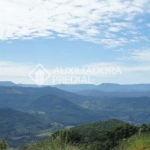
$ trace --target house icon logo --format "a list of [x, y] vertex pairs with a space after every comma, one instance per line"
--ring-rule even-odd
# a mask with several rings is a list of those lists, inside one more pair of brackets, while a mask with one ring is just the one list
[[45, 80], [49, 80], [47, 79], [51, 76], [47, 69], [44, 68], [43, 65], [39, 64], [29, 73], [29, 77], [39, 86], [41, 86], [47, 81]]

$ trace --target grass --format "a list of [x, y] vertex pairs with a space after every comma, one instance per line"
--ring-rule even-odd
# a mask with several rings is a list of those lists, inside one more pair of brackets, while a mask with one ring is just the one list
[[[91, 150], [91, 147], [85, 147], [84, 145], [82, 146], [66, 144], [63, 140], [60, 139], [60, 137], [55, 138], [57, 139], [53, 139], [42, 142], [35, 143], [31, 144], [24, 148], [22, 149], [25, 150]], [[118, 146], [114, 149], [112, 150], [150, 150], [150, 134], [144, 134], [138, 135], [140, 134], [136, 135], [135, 135], [130, 138], [125, 140]]]
[[150, 134], [143, 134], [141, 135], [136, 135], [123, 142], [117, 147], [113, 150], [150, 150]]
[[71, 146], [73, 145], [65, 144], [62, 140], [61, 142], [60, 138], [57, 138], [57, 139], [49, 141], [42, 142], [34, 144], [31, 144], [26, 148], [23, 150], [85, 150], [85, 148], [76, 146]]
[[45, 133], [38, 134], [37, 137], [49, 137], [54, 133], [49, 132], [45, 132]]

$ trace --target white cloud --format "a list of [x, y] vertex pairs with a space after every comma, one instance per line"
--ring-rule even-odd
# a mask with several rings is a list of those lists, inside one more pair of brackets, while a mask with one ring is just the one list
[[150, 62], [150, 50], [148, 47], [147, 49], [143, 49], [137, 50], [132, 53], [131, 52], [131, 57], [130, 58], [134, 60], [136, 60], [142, 62]]
[[[84, 76], [82, 75], [90, 76], [92, 80], [93, 78], [94, 84], [99, 84], [106, 81], [111, 83], [112, 82], [127, 84], [128, 83], [139, 83], [141, 82], [146, 83], [150, 82], [150, 77], [149, 79], [150, 73], [150, 64], [143, 64], [145, 65], [140, 64], [138, 67], [135, 63], [135, 65], [129, 66], [126, 63], [122, 62], [95, 62], [97, 63], [88, 64], [81, 66], [77, 66], [69, 69], [69, 68], [57, 68], [59, 69], [60, 69], [64, 76]], [[35, 67], [37, 65], [29, 64], [17, 64], [13, 62], [6, 62], [0, 61], [0, 80], [11, 81], [17, 83], [34, 84], [34, 82], [30, 79], [29, 74]], [[101, 70], [101, 68], [108, 68], [108, 69], [113, 67], [115, 70], [116, 71], [119, 67], [120, 69], [122, 74], [119, 73], [119, 72], [116, 74], [111, 73], [105, 74], [88, 73], [85, 71], [86, 74], [81, 74], [83, 71], [83, 69], [90, 68], [92, 69], [92, 67], [96, 69], [98, 66]], [[56, 69], [56, 68], [46, 68], [50, 74], [57, 76], [62, 76], [62, 74], [57, 74]], [[52, 78], [48, 78], [50, 79], [44, 84], [55, 84], [52, 82]], [[72, 70], [70, 73], [70, 69], [73, 69], [73, 73], [75, 74], [72, 74]], [[66, 72], [66, 69], [67, 69], [68, 72]], [[133, 79], [134, 77], [134, 81]]]
[[[57, 36], [66, 37], [70, 39], [80, 39], [85, 41], [89, 41], [106, 45], [109, 45], [110, 47], [122, 45], [128, 43], [133, 42], [134, 35], [130, 34], [129, 30], [136, 33], [138, 29], [134, 21], [134, 17], [148, 12], [149, 6], [149, 0], [129, 0], [125, 1], [119, 0], [65, 0], [28, 0], [0, 0], [0, 40], [17, 39], [27, 39], [39, 37], [51, 37], [53, 38]], [[117, 33], [123, 30], [128, 31], [128, 33], [126, 34], [131, 36], [130, 38], [119, 35]], [[113, 34], [115, 38], [109, 38], [104, 34], [107, 32]]]
[[11, 62], [4, 61], [0, 61], [0, 76], [4, 76], [19, 77], [23, 77], [27, 76], [30, 72], [32, 67], [34, 67], [30, 64], [31, 65], [19, 64], [18, 64]]
[[147, 70], [147, 66], [150, 67], [150, 48], [146, 47], [142, 47], [144, 48], [135, 49], [131, 49], [125, 50], [122, 49], [117, 51], [123, 52], [123, 55], [119, 57], [121, 58], [117, 58], [118, 61], [121, 61], [126, 63], [130, 63], [130, 65], [133, 64], [131, 65], [136, 65], [135, 67], [135, 69], [137, 65], [140, 66], [142, 66], [142, 68], [146, 68]]
[[111, 27], [110, 26], [109, 31], [116, 32], [120, 31], [120, 29], [116, 27]]
[[[137, 76], [141, 74], [143, 74], [143, 77], [140, 78], [143, 79], [144, 82], [144, 75], [146, 78], [149, 74], [150, 76], [150, 64], [139, 64], [138, 66], [135, 64], [131, 65], [133, 66], [127, 64], [124, 62], [101, 62], [97, 63], [99, 62], [95, 63], [87, 65], [86, 64], [86, 68], [87, 66], [92, 67], [97, 67], [110, 69], [108, 68], [114, 68], [116, 71], [118, 67], [121, 70], [122, 74], [119, 73], [115, 75], [118, 77], [118, 81], [120, 77], [121, 78], [124, 80], [128, 79], [127, 80], [129, 79], [127, 78], [122, 78], [121, 76], [125, 77], [126, 76], [128, 75], [129, 78], [132, 78], [133, 76]], [[108, 74], [104, 76], [109, 77], [113, 76], [113, 74], [112, 74]], [[139, 82], [137, 81], [136, 81], [137, 83]], [[100, 75], [103, 76], [105, 75]], [[150, 77], [149, 80], [150, 82]]]

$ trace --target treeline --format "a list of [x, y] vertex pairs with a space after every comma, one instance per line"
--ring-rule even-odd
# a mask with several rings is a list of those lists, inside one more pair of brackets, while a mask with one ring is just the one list
[[53, 140], [59, 138], [63, 141], [62, 143], [80, 147], [83, 147], [89, 150], [109, 150], [114, 148], [119, 145], [122, 141], [126, 140], [132, 136], [136, 134], [149, 133], [150, 133], [150, 125], [148, 125], [144, 124], [139, 127], [129, 124], [124, 124], [122, 125], [117, 127], [113, 129], [100, 133], [99, 134], [95, 136], [95, 134], [90, 134], [91, 132], [90, 130], [88, 135], [88, 132], [87, 135], [89, 136], [85, 136], [81, 135], [79, 132], [73, 130], [73, 129], [61, 131], [59, 131], [52, 135]]
[[140, 126], [135, 126], [131, 124], [125, 123], [121, 121], [115, 120], [108, 120], [110, 121], [96, 123], [92, 123], [74, 127], [68, 130], [62, 130], [55, 133], [51, 136], [49, 140], [42, 142], [36, 143], [32, 145], [28, 145], [24, 147], [23, 146], [23, 150], [46, 150], [51, 149], [56, 150], [60, 149], [65, 150], [69, 147], [69, 150], [77, 150], [75, 149], [82, 150], [112, 150], [123, 142], [135, 135], [139, 135], [145, 133], [150, 133], [150, 125], [143, 124]]

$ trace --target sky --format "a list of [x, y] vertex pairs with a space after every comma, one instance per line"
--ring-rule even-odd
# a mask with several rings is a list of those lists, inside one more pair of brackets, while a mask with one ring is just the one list
[[0, 81], [11, 81], [16, 83], [31, 84], [37, 83], [35, 75], [37, 69], [42, 69], [44, 73], [44, 81], [40, 78], [38, 83], [47, 85], [56, 84], [72, 84], [72, 78], [78, 78], [78, 84], [84, 83], [93, 84], [109, 83], [128, 84], [150, 83], [150, 0], [66, 0], [1, 0], [0, 3]]

